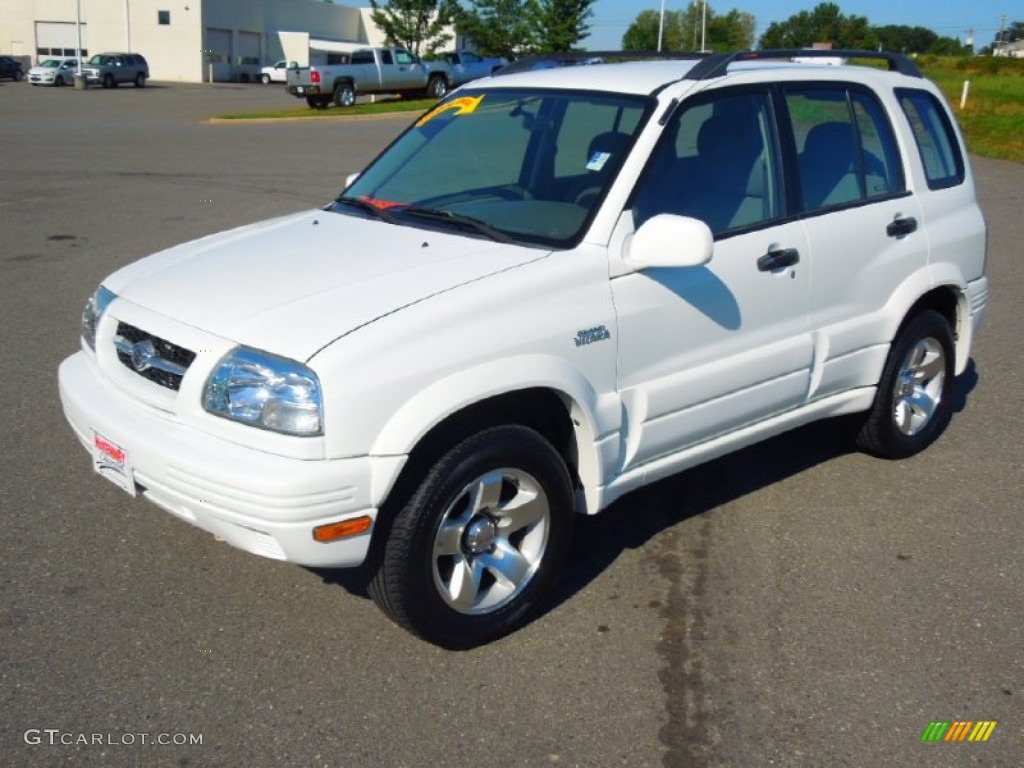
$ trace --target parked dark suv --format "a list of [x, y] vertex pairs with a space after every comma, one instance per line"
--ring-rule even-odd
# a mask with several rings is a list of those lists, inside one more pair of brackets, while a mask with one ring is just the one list
[[92, 56], [82, 70], [88, 84], [100, 84], [105, 88], [115, 87], [121, 83], [131, 83], [140, 88], [145, 86], [149, 73], [148, 63], [142, 55], [129, 53], [115, 53], [102, 53]]
[[17, 60], [9, 56], [0, 56], [0, 79], [10, 79], [14, 81], [20, 81], [24, 79], [24, 73], [21, 63]]

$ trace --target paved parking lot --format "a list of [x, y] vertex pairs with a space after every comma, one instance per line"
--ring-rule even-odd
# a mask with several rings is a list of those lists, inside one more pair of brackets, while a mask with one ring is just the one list
[[[580, 521], [570, 568], [543, 615], [516, 635], [475, 651], [452, 654], [421, 643], [389, 624], [348, 574], [306, 570], [245, 555], [98, 480], [59, 411], [56, 366], [76, 348], [81, 306], [100, 279], [123, 263], [186, 239], [325, 202], [410, 119], [211, 126], [209, 115], [299, 104], [276, 87], [167, 85], [78, 92], [4, 83], [0, 85], [0, 237], [2, 517], [5, 526], [0, 553], [0, 765], [440, 766], [1012, 766], [1024, 755], [1024, 536], [1022, 358], [1024, 352], [1023, 165], [975, 160], [980, 192], [990, 227], [991, 311], [971, 368], [960, 382], [956, 416], [943, 440], [913, 460], [889, 464], [849, 451], [848, 424], [832, 422], [807, 428], [629, 495], [596, 519]], [[920, 743], [930, 720], [997, 720], [986, 744]]]

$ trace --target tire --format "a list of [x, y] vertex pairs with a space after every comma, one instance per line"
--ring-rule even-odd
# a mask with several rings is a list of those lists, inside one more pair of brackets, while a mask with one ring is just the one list
[[264, 73], [260, 76], [260, 80], [262, 84], [267, 85], [272, 81], [268, 73]]
[[355, 104], [356, 98], [356, 92], [352, 83], [346, 82], [336, 84], [333, 94], [333, 101], [336, 106], [341, 107], [350, 107]]
[[427, 97], [440, 100], [447, 94], [448, 90], [447, 80], [442, 76], [436, 75], [429, 79], [427, 87]]
[[24, 78], [24, 72], [20, 69], [15, 69], [13, 76], [13, 80], [16, 82], [21, 82]]
[[146, 85], [146, 77], [144, 73], [140, 72], [135, 76], [134, 84], [136, 88], [144, 88]]
[[947, 320], [937, 312], [928, 309], [905, 323], [893, 343], [880, 381], [874, 403], [857, 437], [857, 446], [869, 454], [888, 459], [902, 459], [920, 452], [939, 437], [951, 419], [955, 352], [952, 332]]
[[372, 564], [369, 592], [380, 609], [400, 626], [429, 642], [451, 649], [466, 649], [492, 641], [523, 625], [556, 579], [568, 551], [574, 514], [572, 489], [566, 465], [552, 446], [535, 431], [519, 426], [499, 426], [477, 433], [452, 448], [431, 468], [393, 520], [388, 537]]
[[116, 87], [117, 84], [112, 75], [108, 73], [104, 77], [102, 81], [102, 87], [107, 89]]
[[330, 104], [330, 100], [324, 97], [317, 96], [319, 97], [308, 96], [306, 99], [307, 105], [312, 109], [325, 109]]

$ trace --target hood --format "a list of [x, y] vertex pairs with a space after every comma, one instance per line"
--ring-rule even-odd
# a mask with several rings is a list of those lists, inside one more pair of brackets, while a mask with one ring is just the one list
[[441, 292], [547, 256], [547, 251], [403, 226], [336, 213], [316, 210], [231, 230], [162, 251], [123, 268], [103, 282], [108, 289], [132, 303], [229, 340], [304, 361], [327, 344], [361, 326]]

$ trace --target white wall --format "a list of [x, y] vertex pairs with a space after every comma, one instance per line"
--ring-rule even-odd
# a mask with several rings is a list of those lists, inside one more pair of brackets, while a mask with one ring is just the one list
[[[360, 9], [351, 6], [327, 4], [316, 0], [81, 0], [82, 20], [88, 27], [88, 49], [91, 54], [107, 51], [130, 51], [140, 53], [147, 57], [153, 80], [199, 82], [208, 76], [210, 64], [207, 41], [207, 29], [226, 30], [231, 34], [231, 61], [216, 61], [216, 79], [237, 79], [240, 73], [256, 69], [240, 63], [255, 35], [259, 35], [261, 63], [266, 64], [285, 57], [278, 32], [282, 30], [308, 33], [315, 37], [363, 42], [366, 34]], [[35, 21], [74, 23], [76, 15], [76, 0], [0, 0], [0, 53], [31, 56], [34, 63], [37, 47]], [[170, 12], [170, 25], [158, 25], [158, 11]], [[212, 40], [223, 40], [222, 33], [213, 32]]]

